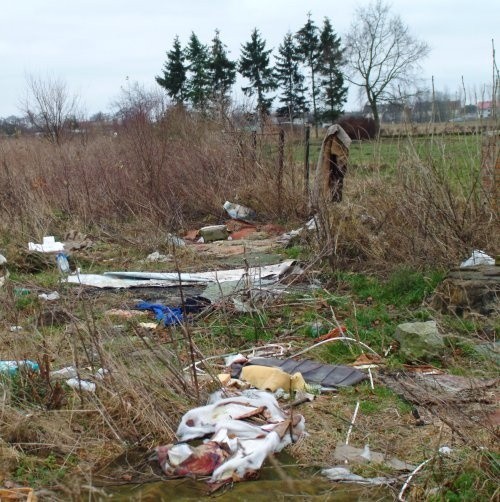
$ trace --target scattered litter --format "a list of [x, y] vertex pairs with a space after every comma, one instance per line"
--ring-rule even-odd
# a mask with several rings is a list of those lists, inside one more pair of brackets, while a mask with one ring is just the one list
[[320, 472], [333, 482], [343, 482], [360, 484], [365, 485], [372, 485], [376, 486], [394, 484], [397, 480], [394, 478], [379, 477], [371, 478], [366, 478], [352, 473], [348, 468], [342, 467], [332, 467], [334, 468], [324, 469]]
[[185, 247], [186, 245], [185, 241], [181, 238], [173, 234], [169, 233], [168, 233], [166, 237], [165, 242], [171, 246], [176, 247]]
[[462, 262], [460, 266], [462, 268], [470, 267], [480, 265], [495, 265], [495, 261], [492, 257], [480, 250], [474, 250], [469, 258]]
[[39, 366], [36, 362], [29, 360], [18, 360], [20, 361], [12, 360], [5, 360], [0, 362], [0, 373], [6, 373], [10, 375], [15, 375], [19, 369], [23, 369], [25, 368], [30, 371], [37, 372], [39, 371]]
[[[341, 443], [336, 446], [334, 453], [334, 460], [339, 463], [364, 464], [369, 463], [380, 464], [384, 464], [398, 471], [410, 471], [414, 469], [414, 465], [404, 462], [394, 457], [387, 458], [383, 453], [370, 450], [369, 445], [367, 445], [363, 448], [357, 448], [346, 443]], [[355, 422], [353, 416], [353, 420], [351, 423]]]
[[47, 236], [43, 238], [42, 244], [38, 244], [31, 242], [28, 243], [28, 250], [31, 251], [46, 253], [59, 252], [64, 251], [64, 244], [56, 241], [54, 236]]
[[[208, 286], [208, 295], [214, 299], [218, 299], [225, 296], [231, 295], [233, 304], [235, 308], [238, 312], [246, 312], [244, 313], [254, 312], [264, 307], [266, 303], [274, 300], [287, 293], [287, 286], [282, 286], [278, 287], [274, 285], [266, 287], [248, 288], [241, 281], [235, 282], [224, 283], [224, 287], [221, 291], [221, 287], [217, 290]], [[207, 289], [202, 294], [207, 296]], [[236, 295], [237, 291], [240, 294]]]
[[[305, 429], [304, 418], [296, 412], [292, 415], [280, 408], [275, 398], [270, 394], [263, 391], [247, 390], [223, 399], [222, 392], [216, 392], [210, 396], [208, 405], [191, 410], [184, 415], [176, 433], [178, 440], [184, 442], [212, 435], [208, 441], [197, 447], [181, 444], [162, 446], [157, 448], [159, 463], [165, 473], [170, 476], [212, 475], [209, 482], [221, 486], [227, 482], [235, 482], [253, 477], [260, 468], [268, 455], [279, 451], [302, 436]], [[260, 417], [258, 424], [253, 419]]]
[[237, 354], [233, 354], [228, 356], [224, 358], [224, 360], [226, 367], [230, 366], [234, 363], [242, 363], [242, 364], [247, 362], [247, 358], [241, 354], [239, 353]]
[[7, 263], [7, 259], [1, 254], [0, 255], [0, 265], [3, 265]]
[[[301, 374], [306, 383], [320, 385], [325, 388], [334, 388], [338, 386], [349, 386], [354, 385], [367, 378], [366, 374], [355, 368], [344, 366], [340, 366], [320, 363], [310, 360], [299, 360], [287, 359], [283, 360], [274, 358], [262, 358], [256, 357], [249, 360], [248, 364], [255, 365], [273, 367], [279, 367], [285, 372], [292, 375], [298, 372]], [[238, 377], [241, 371], [242, 365], [234, 362], [231, 367], [231, 373], [233, 377]]]
[[139, 302], [135, 307], [136, 309], [141, 310], [146, 310], [151, 311], [154, 313], [157, 320], [167, 326], [183, 323], [183, 316], [181, 308], [166, 306], [161, 304], [157, 304], [146, 302]]
[[14, 326], [10, 326], [9, 331], [12, 332], [21, 332], [23, 329], [23, 327], [19, 325], [12, 325]]
[[313, 216], [304, 226], [309, 231], [317, 230], [318, 227], [317, 226], [316, 217]]
[[255, 211], [245, 206], [227, 201], [223, 205], [223, 207], [231, 218], [244, 221], [254, 221], [256, 217]]
[[167, 262], [172, 260], [172, 257], [168, 255], [161, 254], [157, 251], [155, 251], [147, 256], [145, 260], [145, 261], [150, 262]]
[[67, 380], [66, 379], [66, 384], [70, 387], [77, 390], [80, 390], [92, 393], [94, 393], [96, 389], [96, 384], [87, 380], [84, 380], [76, 378], [71, 378]]
[[52, 378], [69, 379], [77, 377], [78, 373], [76, 368], [72, 366], [69, 366], [56, 370], [50, 372], [50, 377]]
[[110, 373], [109, 370], [103, 368], [99, 368], [96, 373], [94, 377], [95, 379], [99, 380], [103, 380], [106, 375]]
[[199, 234], [205, 243], [222, 240], [227, 240], [229, 234], [226, 225], [213, 225], [204, 227], [199, 230]]
[[58, 292], [57, 291], [53, 291], [55, 292], [45, 293], [39, 294], [38, 297], [39, 298], [42, 300], [47, 301], [55, 301], [60, 299], [60, 296]]
[[453, 451], [453, 449], [447, 446], [443, 446], [438, 449], [438, 451], [439, 453], [445, 455], [450, 455]]
[[98, 274], [77, 274], [71, 275], [66, 279], [69, 283], [101, 288], [159, 287], [177, 287], [181, 285], [214, 284], [232, 281], [241, 281], [244, 277], [247, 284], [270, 285], [294, 270], [295, 260], [287, 260], [279, 264], [257, 267], [194, 273], [168, 273], [146, 272], [108, 272], [102, 275]]
[[31, 292], [29, 289], [25, 288], [14, 288], [14, 294], [16, 297], [29, 295]]

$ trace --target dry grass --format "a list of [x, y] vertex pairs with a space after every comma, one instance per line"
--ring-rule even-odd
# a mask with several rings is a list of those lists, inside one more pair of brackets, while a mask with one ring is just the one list
[[348, 174], [343, 203], [338, 205], [323, 203], [318, 218], [321, 223], [318, 245], [336, 266], [370, 269], [386, 269], [398, 264], [411, 264], [415, 266], [456, 266], [475, 249], [482, 249], [494, 256], [499, 248], [498, 208], [493, 195], [483, 191], [480, 178], [478, 152], [469, 152], [466, 144], [460, 153], [460, 158], [448, 155], [447, 137], [428, 138], [429, 145], [439, 154], [432, 154], [408, 139], [394, 155], [394, 165], [379, 164], [367, 170], [364, 165], [359, 165]]
[[254, 151], [251, 134], [235, 131], [229, 123], [221, 124], [172, 110], [160, 122], [152, 123], [140, 115], [128, 118], [117, 130], [118, 135], [96, 131], [62, 144], [59, 148], [37, 138], [4, 139], [0, 143], [0, 214], [3, 233], [11, 236], [14, 232], [33, 237], [75, 228], [93, 228], [100, 226], [109, 231], [130, 223], [140, 223], [143, 232], [148, 228], [152, 235], [160, 229], [179, 229], [193, 222], [216, 221], [223, 215], [221, 207], [226, 199], [250, 205], [264, 218], [275, 218], [282, 214], [297, 215], [299, 207], [305, 207], [302, 187], [297, 181], [294, 166], [287, 165], [282, 179], [279, 169], [275, 144], [277, 139], [271, 135]]

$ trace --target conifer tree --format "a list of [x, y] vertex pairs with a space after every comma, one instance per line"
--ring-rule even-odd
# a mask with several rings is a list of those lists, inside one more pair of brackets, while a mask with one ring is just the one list
[[183, 104], [186, 98], [186, 68], [184, 64], [185, 58], [177, 35], [174, 39], [173, 47], [171, 51], [167, 52], [167, 59], [163, 68], [163, 76], [156, 76], [155, 79], [158, 84], [165, 89], [169, 97], [170, 97], [178, 104]]
[[206, 46], [202, 44], [194, 32], [192, 32], [187, 46], [185, 52], [185, 56], [188, 63], [187, 97], [194, 109], [204, 112], [208, 103], [210, 92], [209, 59], [209, 52]]
[[320, 56], [318, 70], [320, 76], [320, 97], [323, 104], [321, 114], [323, 119], [332, 123], [339, 117], [342, 112], [343, 105], [347, 98], [347, 86], [344, 85], [344, 78], [341, 69], [343, 54], [340, 37], [335, 33], [329, 19], [325, 17], [323, 27], [320, 36]]
[[304, 81], [304, 77], [300, 70], [300, 56], [295, 45], [293, 36], [289, 31], [285, 36], [282, 43], [278, 49], [278, 54], [276, 61], [275, 75], [278, 86], [282, 91], [279, 100], [284, 106], [278, 108], [277, 111], [278, 116], [287, 116], [291, 123], [295, 117], [302, 115], [305, 110]]
[[274, 98], [267, 95], [268, 92], [276, 88], [273, 72], [269, 64], [269, 57], [272, 50], [265, 50], [266, 42], [261, 37], [256, 27], [251, 34], [251, 40], [242, 46], [242, 50], [238, 68], [239, 73], [250, 81], [250, 85], [246, 87], [242, 87], [243, 92], [248, 96], [256, 95], [257, 101], [256, 110], [262, 125], [265, 117], [268, 113]]
[[314, 23], [311, 18], [311, 13], [308, 13], [308, 18], [306, 24], [297, 32], [296, 37], [298, 45], [298, 51], [303, 57], [305, 61], [305, 65], [308, 69], [309, 73], [309, 77], [311, 85], [310, 90], [312, 102], [313, 116], [316, 137], [318, 137], [318, 118], [317, 101], [319, 93], [317, 82], [317, 75], [320, 57], [320, 44], [317, 26]]
[[236, 79], [236, 62], [230, 60], [225, 46], [220, 39], [220, 34], [217, 29], [210, 49], [209, 76], [211, 88], [212, 98], [215, 103], [223, 111], [227, 105], [229, 100], [229, 92]]

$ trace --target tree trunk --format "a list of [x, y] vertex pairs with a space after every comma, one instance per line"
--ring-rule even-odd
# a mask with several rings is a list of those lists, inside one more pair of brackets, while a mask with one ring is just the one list
[[375, 136], [377, 140], [379, 139], [380, 135], [380, 119], [379, 115], [377, 102], [374, 100], [370, 100], [370, 105], [372, 112], [375, 125]]
[[316, 94], [315, 77], [315, 73], [311, 62], [311, 80], [313, 107], [313, 116], [315, 131], [315, 136], [317, 139], [319, 135], [318, 130], [316, 102]]

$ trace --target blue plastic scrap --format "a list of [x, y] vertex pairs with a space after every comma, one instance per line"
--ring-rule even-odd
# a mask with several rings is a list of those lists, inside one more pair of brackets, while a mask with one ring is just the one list
[[171, 325], [180, 324], [183, 320], [183, 316], [181, 308], [165, 306], [165, 305], [146, 302], [142, 301], [134, 307], [139, 310], [148, 310], [153, 312], [157, 320], [165, 325]]
[[15, 375], [20, 368], [25, 368], [30, 371], [37, 372], [39, 371], [39, 366], [36, 362], [29, 360], [21, 360], [17, 361], [11, 360], [2, 360], [0, 363], [0, 373], [11, 375]]

